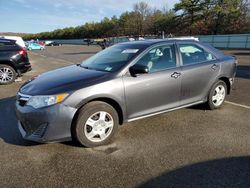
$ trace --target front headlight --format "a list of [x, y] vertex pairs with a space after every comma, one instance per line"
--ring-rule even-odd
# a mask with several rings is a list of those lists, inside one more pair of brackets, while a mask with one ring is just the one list
[[62, 102], [68, 95], [69, 94], [66, 93], [62, 94], [55, 95], [43, 96], [33, 96], [28, 100], [27, 105], [31, 106], [37, 109], [38, 108], [40, 108], [48, 106]]

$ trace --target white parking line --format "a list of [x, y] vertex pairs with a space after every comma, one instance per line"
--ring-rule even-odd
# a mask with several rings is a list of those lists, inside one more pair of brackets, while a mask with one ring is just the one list
[[240, 104], [228, 101], [225, 101], [225, 103], [229, 104], [240, 107], [248, 109], [250, 109], [250, 106]]

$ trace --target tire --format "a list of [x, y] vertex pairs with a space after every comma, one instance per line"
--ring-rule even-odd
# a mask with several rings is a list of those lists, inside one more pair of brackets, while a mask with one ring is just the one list
[[209, 93], [208, 100], [207, 104], [208, 104], [209, 109], [212, 110], [220, 108], [223, 104], [225, 100], [227, 92], [227, 88], [226, 83], [220, 80], [221, 81], [218, 81], [214, 84]]
[[16, 72], [11, 66], [7, 65], [0, 65], [0, 85], [5, 85], [10, 84], [15, 81], [17, 74], [16, 76]]
[[82, 146], [89, 147], [94, 147], [107, 144], [111, 141], [118, 128], [119, 122], [119, 120], [117, 112], [112, 106], [104, 102], [98, 101], [94, 101], [83, 106], [78, 115], [77, 119], [75, 123], [72, 127], [72, 135], [73, 139], [77, 140]]

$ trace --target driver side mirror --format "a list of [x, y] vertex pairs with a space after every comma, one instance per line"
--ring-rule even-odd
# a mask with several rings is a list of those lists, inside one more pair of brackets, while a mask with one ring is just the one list
[[149, 68], [147, 66], [139, 64], [134, 64], [136, 65], [131, 66], [129, 69], [130, 74], [134, 77], [136, 77], [137, 74], [145, 74], [149, 73]]

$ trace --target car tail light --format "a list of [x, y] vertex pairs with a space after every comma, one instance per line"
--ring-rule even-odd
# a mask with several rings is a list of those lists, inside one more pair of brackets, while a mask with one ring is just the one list
[[23, 48], [21, 50], [20, 49], [18, 53], [22, 56], [26, 56], [27, 54], [26, 50]]

